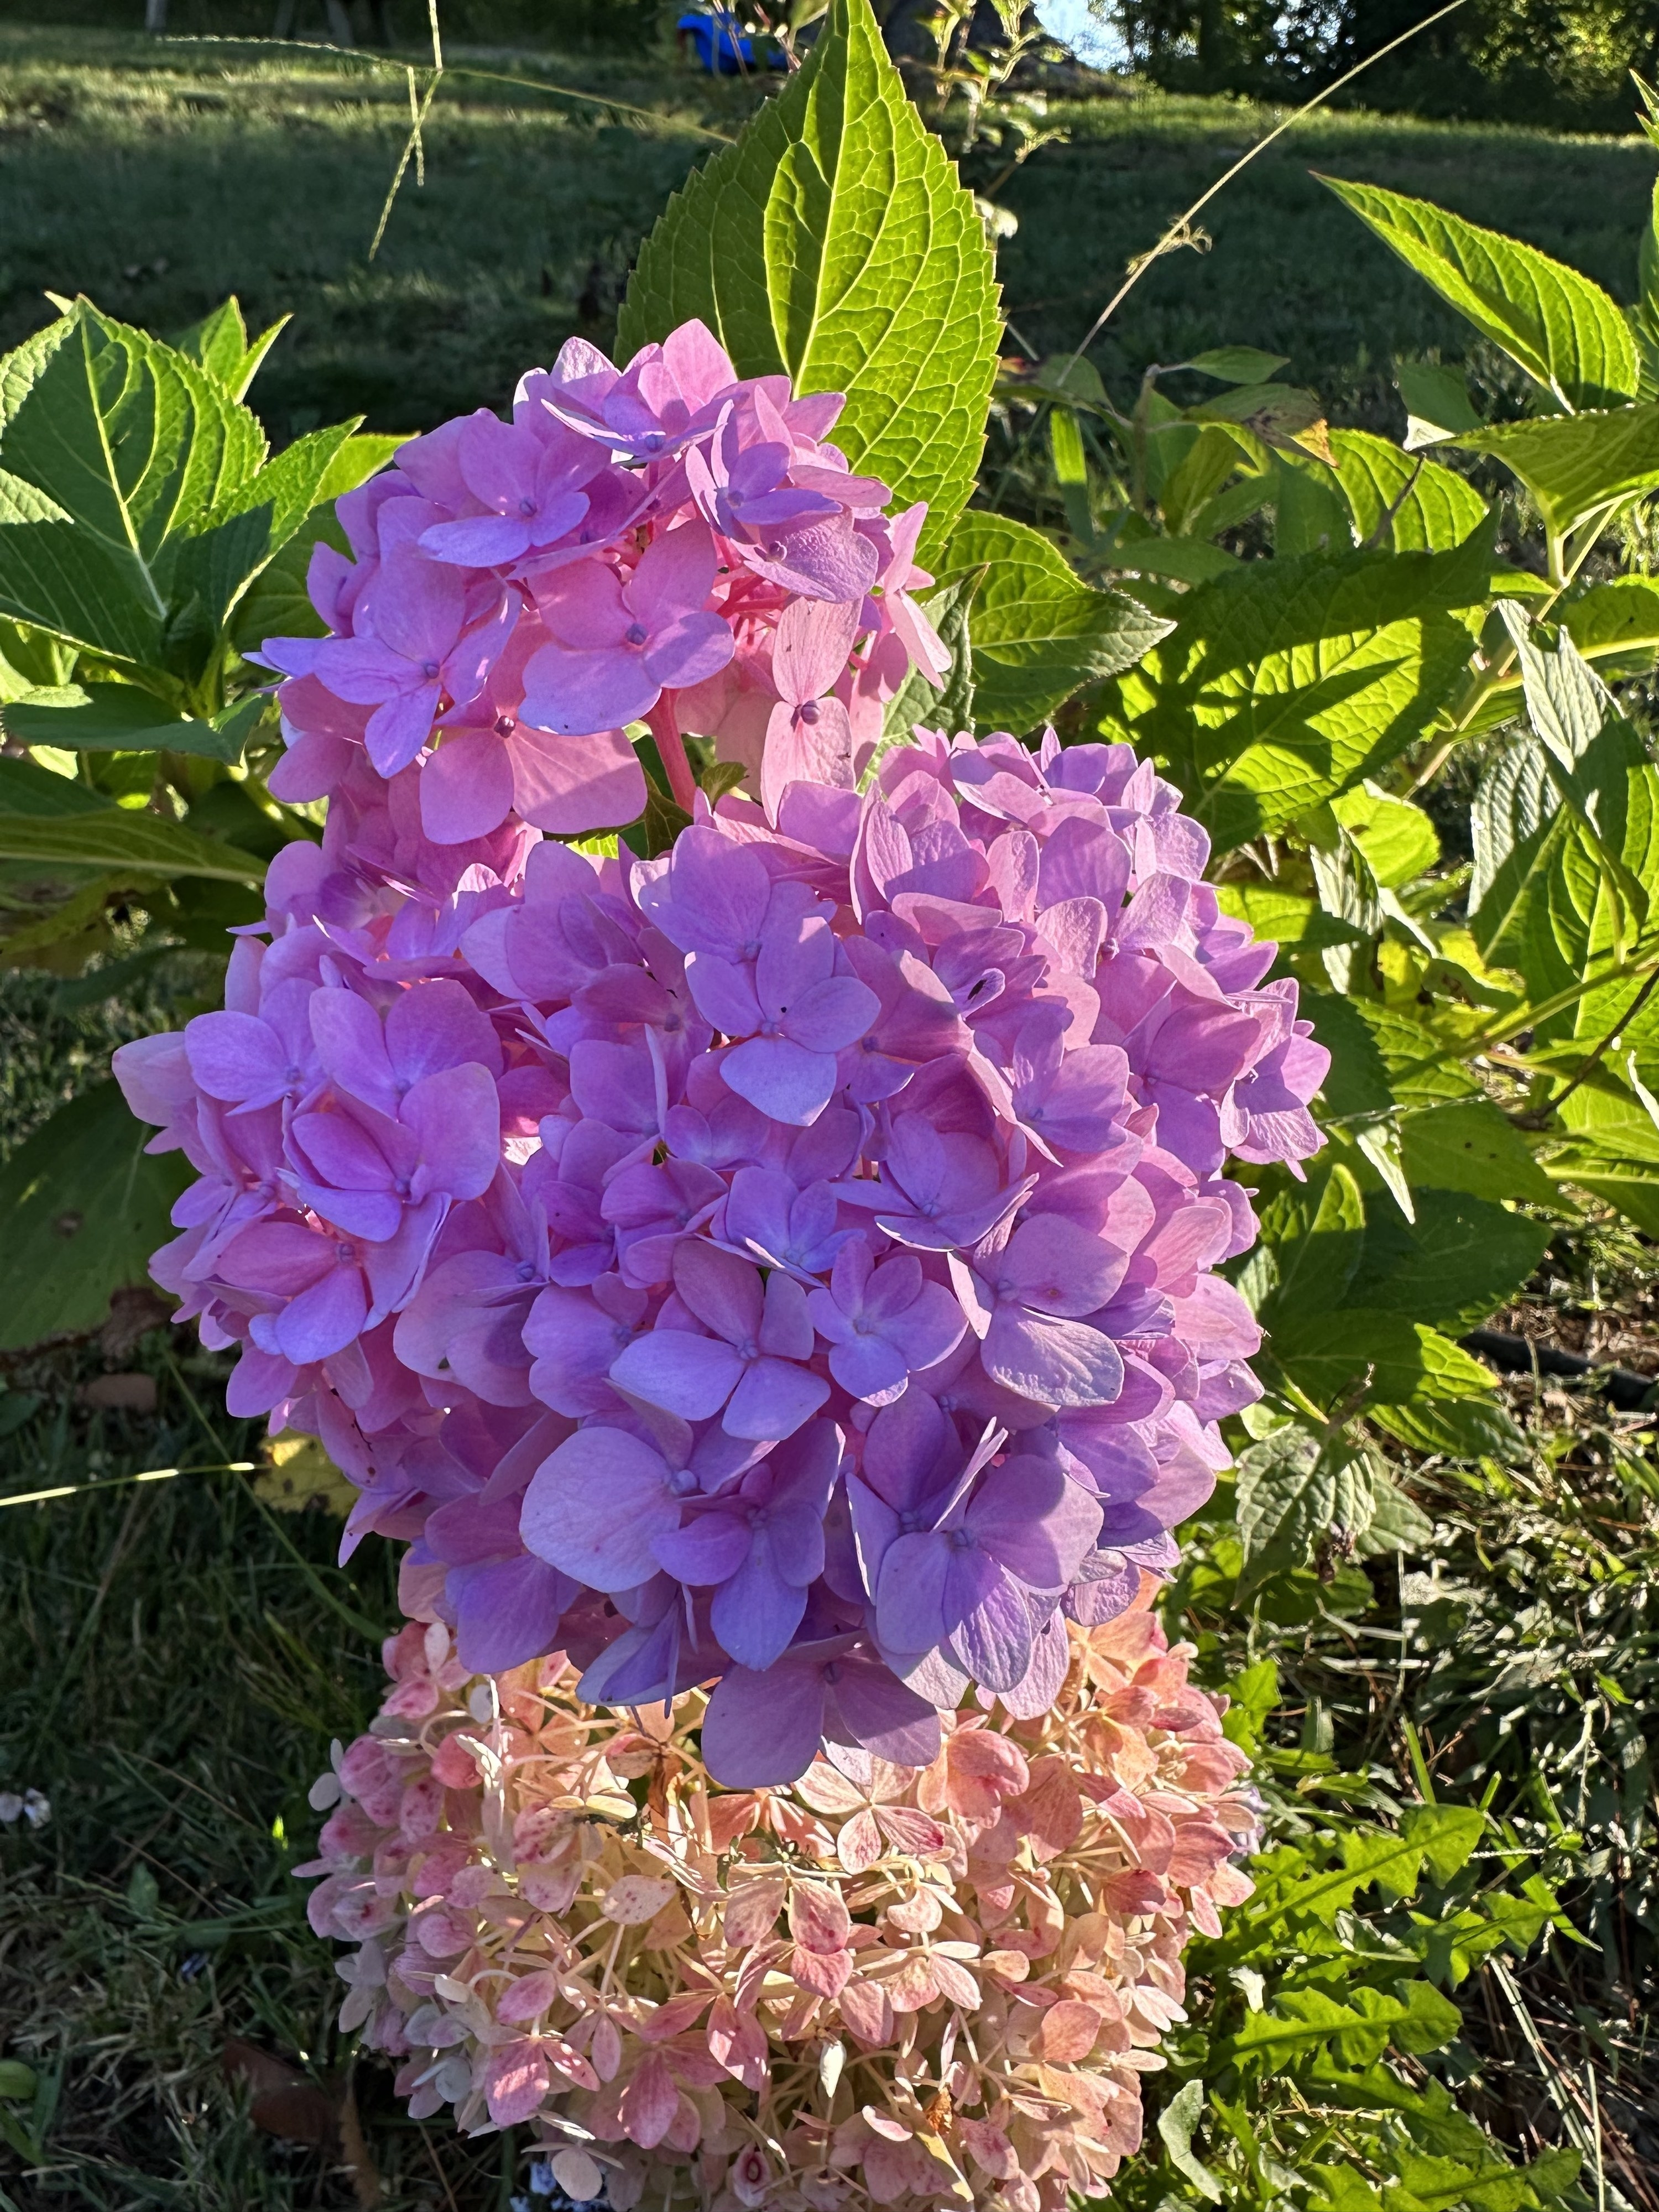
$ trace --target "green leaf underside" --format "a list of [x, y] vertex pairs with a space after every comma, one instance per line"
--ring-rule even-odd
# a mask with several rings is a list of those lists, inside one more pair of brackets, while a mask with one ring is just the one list
[[162, 878], [184, 876], [257, 885], [264, 881], [264, 861], [144, 811], [110, 805], [67, 817], [0, 812], [0, 859], [76, 865]]
[[104, 1320], [112, 1291], [146, 1280], [148, 1255], [170, 1237], [169, 1208], [189, 1176], [182, 1154], [152, 1157], [142, 1150], [151, 1132], [134, 1121], [115, 1082], [100, 1084], [64, 1108], [21, 1147], [0, 1172], [0, 1246], [6, 1253], [7, 1296], [0, 1304], [0, 1348], [15, 1349], [58, 1334], [94, 1329]]
[[929, 568], [974, 486], [996, 364], [999, 322], [993, 265], [981, 222], [945, 154], [909, 103], [866, 0], [833, 0], [826, 28], [800, 70], [748, 125], [737, 145], [718, 155], [674, 197], [642, 248], [617, 326], [622, 356], [696, 316], [709, 325], [744, 376], [788, 373], [799, 392], [845, 392], [848, 402], [833, 434], [854, 467], [884, 477], [902, 505], [926, 499], [931, 510], [920, 556]]
[[1321, 179], [1372, 231], [1472, 324], [1565, 404], [1574, 408], [1610, 405], [1635, 396], [1638, 380], [1638, 351], [1624, 315], [1614, 301], [1590, 280], [1530, 246], [1481, 228], [1428, 202], [1379, 187], [1325, 177]]
[[1058, 550], [1037, 531], [1011, 518], [970, 510], [959, 519], [939, 571], [942, 586], [983, 568], [988, 571], [974, 599], [971, 623], [975, 725], [981, 729], [1006, 729], [1023, 736], [1039, 726], [1067, 698], [1087, 684], [1121, 672], [1170, 631], [1170, 624], [1123, 592], [1097, 591], [1078, 578]]
[[1501, 425], [1476, 433], [1459, 433], [1453, 442], [1462, 448], [1492, 455], [1504, 463], [1534, 495], [1547, 528], [1559, 536], [1621, 501], [1659, 484], [1659, 403], [1609, 411], [1547, 417]]
[[231, 760], [240, 756], [240, 744], [228, 739], [212, 723], [177, 714], [135, 685], [92, 682], [64, 687], [57, 696], [39, 692], [0, 708], [0, 723], [8, 736], [24, 744], [95, 751], [166, 749], [211, 758]]

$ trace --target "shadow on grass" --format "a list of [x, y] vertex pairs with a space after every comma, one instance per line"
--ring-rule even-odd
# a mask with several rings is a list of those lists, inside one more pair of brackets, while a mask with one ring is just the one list
[[[350, 1739], [374, 1714], [381, 1686], [377, 1651], [340, 1608], [396, 1626], [395, 1576], [388, 1548], [374, 1539], [344, 1573], [332, 1565], [340, 1522], [319, 1510], [275, 1516], [236, 1474], [205, 1472], [143, 1486], [118, 1480], [139, 1468], [254, 1457], [257, 1425], [228, 1420], [221, 1410], [227, 1360], [198, 1352], [186, 1331], [155, 1329], [120, 1358], [124, 1370], [155, 1377], [155, 1417], [87, 1410], [77, 1391], [106, 1364], [94, 1347], [63, 1347], [8, 1366], [0, 1420], [0, 1611], [9, 1626], [0, 1670], [0, 1790], [42, 1792], [52, 1818], [0, 1827], [0, 2048], [36, 2070], [35, 2097], [0, 2107], [0, 2192], [17, 2207], [330, 2207], [357, 2204], [345, 2086], [388, 2212], [436, 2206], [480, 2212], [503, 2201], [503, 2148], [412, 2124], [392, 2099], [387, 2063], [351, 2056], [333, 2025], [342, 1992], [328, 1947], [311, 1935], [295, 1866], [312, 1855], [319, 1820], [306, 1797], [335, 1736]], [[3, 1497], [67, 1482], [94, 1486], [92, 1494], [8, 1509]]]

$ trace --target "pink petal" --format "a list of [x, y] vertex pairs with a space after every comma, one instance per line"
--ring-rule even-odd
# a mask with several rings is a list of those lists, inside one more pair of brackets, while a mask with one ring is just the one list
[[773, 680], [783, 702], [793, 705], [816, 699], [830, 690], [845, 668], [858, 629], [859, 604], [796, 599], [785, 608], [776, 629], [773, 657]]
[[422, 771], [419, 787], [422, 833], [438, 845], [460, 844], [487, 835], [505, 819], [514, 805], [514, 774], [505, 745], [495, 733], [463, 732], [447, 735]]
[[644, 775], [632, 746], [622, 729], [608, 729], [578, 738], [561, 738], [539, 732], [520, 721], [506, 746], [513, 776], [513, 803], [520, 816], [535, 827], [561, 836], [578, 836], [634, 822], [644, 810], [647, 794]]

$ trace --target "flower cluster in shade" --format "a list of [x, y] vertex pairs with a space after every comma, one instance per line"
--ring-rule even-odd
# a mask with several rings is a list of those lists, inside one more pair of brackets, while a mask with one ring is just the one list
[[1223, 1734], [1224, 1703], [1188, 1684], [1189, 1645], [1170, 1647], [1153, 1613], [1136, 1607], [1100, 1628], [1070, 1627], [1060, 1692], [1044, 1716], [1020, 1719], [999, 1704], [948, 1714], [935, 1755], [920, 1766], [833, 1746], [787, 1789], [720, 1790], [697, 1749], [702, 1695], [622, 1716], [583, 1704], [562, 1653], [491, 1677], [470, 1672], [441, 1624], [407, 1626], [385, 1647], [393, 1686], [370, 1732], [336, 1755], [312, 1802], [329, 1808], [308, 1910], [317, 1932], [351, 1943], [341, 2024], [398, 2063], [398, 2088], [418, 2118], [449, 2107], [468, 2132], [529, 2122], [538, 2166], [574, 2201], [730, 2211], [830, 2212], [860, 2204], [1061, 2212], [1071, 2193], [1093, 2198], [1142, 2139], [1140, 2076], [1165, 2064], [1158, 2046], [1184, 2014], [1183, 1945], [1253, 1887], [1237, 1863], [1259, 1840], [1247, 1759]]
[[[333, 763], [326, 830], [271, 864], [266, 924], [238, 935], [223, 1008], [116, 1055], [129, 1103], [198, 1169], [153, 1270], [213, 1348], [240, 1347], [229, 1407], [316, 1437], [361, 1492], [347, 1531], [405, 1540], [405, 1610], [453, 1627], [463, 1665], [489, 1674], [564, 1650], [589, 1700], [636, 1705], [714, 1683], [703, 1743], [712, 1771], [735, 1787], [797, 1777], [827, 1741], [922, 1765], [970, 1685], [1021, 1715], [1044, 1711], [1065, 1675], [1068, 1626], [1108, 1621], [1176, 1556], [1170, 1531], [1206, 1500], [1226, 1458], [1218, 1424], [1255, 1398], [1253, 1317], [1218, 1269], [1254, 1239], [1249, 1198], [1226, 1164], [1300, 1161], [1321, 1142], [1306, 1106], [1328, 1065], [1273, 957], [1201, 881], [1208, 842], [1171, 787], [1127, 746], [915, 734], [853, 788], [847, 749], [823, 757], [782, 729], [811, 701], [785, 609], [772, 639], [781, 697], [760, 763], [654, 860], [560, 842], [518, 807], [464, 841], [433, 836], [465, 803], [438, 775], [459, 744], [513, 744], [491, 726], [394, 759], [368, 710], [321, 737], [307, 725], [341, 638], [314, 642], [281, 694], [295, 760]], [[819, 425], [826, 405], [758, 386], [706, 403], [671, 373], [673, 342], [647, 368], [556, 380], [549, 420], [646, 494], [720, 479], [726, 520], [755, 462], [744, 422]], [[458, 546], [542, 586], [582, 566], [505, 510], [442, 516], [393, 471], [359, 495], [383, 545], [341, 597], [381, 606], [398, 560], [447, 578]], [[808, 505], [722, 544], [788, 550], [793, 585], [743, 566], [750, 599], [828, 582], [888, 525]], [[523, 669], [548, 695], [640, 707], [586, 665], [610, 647], [541, 645]], [[521, 635], [495, 570], [463, 592], [471, 639]], [[780, 430], [770, 501], [830, 496]], [[646, 562], [698, 522], [684, 521], [605, 573], [640, 607]], [[568, 741], [569, 774], [604, 783], [612, 753], [592, 732]], [[499, 450], [480, 417], [430, 458]], [[450, 712], [448, 659], [410, 715]]]

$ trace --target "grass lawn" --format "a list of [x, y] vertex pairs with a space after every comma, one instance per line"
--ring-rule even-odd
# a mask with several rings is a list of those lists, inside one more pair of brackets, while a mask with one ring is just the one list
[[[606, 341], [629, 256], [670, 191], [753, 104], [750, 88], [687, 76], [659, 56], [452, 54], [451, 58], [587, 94], [584, 101], [453, 76], [441, 88], [425, 135], [426, 187], [408, 179], [374, 262], [367, 254], [408, 126], [408, 87], [399, 71], [289, 49], [155, 43], [88, 29], [49, 32], [0, 25], [0, 344], [11, 346], [52, 313], [45, 293], [86, 291], [109, 311], [165, 331], [191, 321], [234, 289], [252, 318], [295, 317], [257, 386], [258, 402], [278, 439], [350, 411], [386, 429], [426, 428], [448, 413], [502, 399], [518, 374], [576, 330]], [[1146, 278], [1097, 350], [1102, 367], [1118, 379], [1224, 340], [1273, 347], [1349, 418], [1377, 410], [1392, 351], [1459, 350], [1462, 326], [1309, 176], [1313, 167], [1427, 195], [1565, 257], [1627, 298], [1655, 165], [1645, 143], [1348, 114], [1299, 125], [1206, 213], [1214, 251], [1173, 257]], [[1276, 118], [1243, 103], [1155, 98], [1098, 101], [1065, 112], [1074, 143], [1043, 150], [1006, 191], [1021, 226], [1000, 255], [1014, 345], [1046, 352], [1075, 343], [1133, 255]]]

